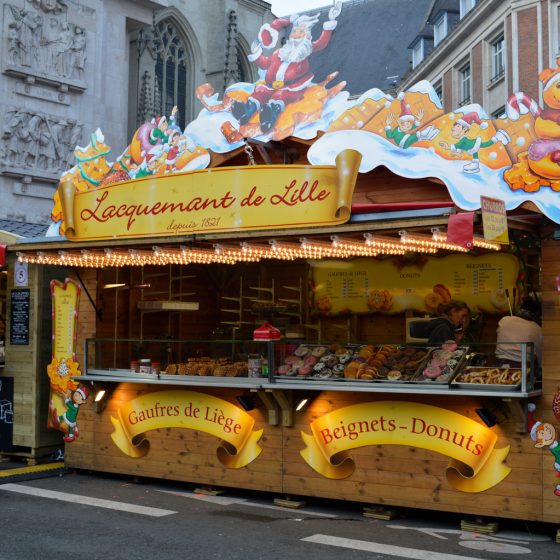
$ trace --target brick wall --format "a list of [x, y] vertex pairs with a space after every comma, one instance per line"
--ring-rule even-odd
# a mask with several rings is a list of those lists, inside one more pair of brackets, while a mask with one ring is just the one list
[[537, 11], [535, 7], [518, 12], [518, 64], [519, 90], [527, 93], [538, 100], [538, 44]]
[[472, 101], [475, 103], [483, 104], [484, 78], [483, 72], [484, 64], [483, 55], [484, 57], [483, 48], [483, 42], [478, 42], [473, 48], [471, 52], [471, 59]]

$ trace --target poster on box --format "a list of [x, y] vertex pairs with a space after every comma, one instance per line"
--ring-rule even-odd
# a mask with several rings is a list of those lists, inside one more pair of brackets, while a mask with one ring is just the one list
[[466, 302], [472, 309], [497, 314], [507, 312], [508, 306], [505, 290], [515, 287], [519, 272], [519, 261], [514, 255], [503, 253], [474, 256], [460, 254], [437, 258], [418, 256], [415, 261], [409, 262], [400, 257], [383, 259], [360, 258], [343, 261], [328, 260], [312, 262], [313, 306], [315, 312], [322, 315], [333, 315], [349, 313], [400, 313], [409, 310], [438, 315], [438, 309], [451, 299], [458, 299]]

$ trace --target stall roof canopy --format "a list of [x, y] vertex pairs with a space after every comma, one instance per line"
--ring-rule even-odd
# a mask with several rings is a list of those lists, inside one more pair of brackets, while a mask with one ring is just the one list
[[12, 220], [0, 219], [0, 231], [4, 231], [18, 237], [29, 238], [34, 238], [44, 236], [48, 228], [48, 225], [16, 221]]

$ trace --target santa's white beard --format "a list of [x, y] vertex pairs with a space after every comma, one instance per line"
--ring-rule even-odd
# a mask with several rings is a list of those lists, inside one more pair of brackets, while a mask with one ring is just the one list
[[308, 38], [296, 39], [289, 39], [279, 50], [279, 57], [282, 62], [293, 63], [303, 61], [311, 55], [313, 51], [312, 41]]

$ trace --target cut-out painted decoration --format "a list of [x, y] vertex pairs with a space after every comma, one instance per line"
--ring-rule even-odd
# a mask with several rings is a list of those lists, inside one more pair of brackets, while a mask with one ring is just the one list
[[[176, 108], [169, 116], [159, 115], [139, 127], [126, 149], [114, 162], [107, 161], [110, 151], [100, 129], [93, 133], [89, 145], [74, 150], [76, 165], [62, 175], [60, 182], [71, 184], [77, 193], [123, 183], [135, 189], [135, 181], [147, 178], [156, 182], [168, 174], [187, 173], [213, 166], [212, 154], [227, 154], [244, 146], [248, 140], [277, 141], [292, 137], [312, 142], [306, 155], [313, 166], [334, 165], [339, 152], [350, 149], [361, 153], [360, 172], [366, 173], [382, 165], [401, 177], [435, 179], [445, 184], [454, 203], [465, 211], [479, 210], [481, 195], [503, 200], [508, 211], [529, 200], [552, 220], [560, 224], [560, 87], [560, 56], [556, 67], [543, 70], [538, 76], [543, 88], [543, 107], [524, 92], [511, 93], [502, 117], [492, 119], [479, 104], [471, 104], [446, 112], [432, 85], [424, 80], [393, 97], [374, 87], [355, 99], [350, 100], [345, 81], [337, 81], [338, 69], [333, 67], [327, 75], [314, 75], [310, 63], [315, 52], [336, 47], [336, 30], [339, 18], [345, 18], [341, 2], [336, 2], [322, 22], [319, 14], [306, 14], [280, 18], [262, 25], [247, 59], [258, 68], [259, 78], [255, 83], [235, 83], [219, 94], [209, 83], [198, 86], [196, 94], [203, 107], [197, 117], [182, 130], [178, 125]], [[64, 235], [63, 208], [57, 191], [48, 235]], [[288, 36], [284, 44], [280, 39], [281, 34]]]
[[[536, 407], [533, 403], [529, 403], [528, 408], [528, 415], [530, 434], [531, 438], [535, 443], [535, 448], [542, 448], [547, 447], [554, 457], [554, 468], [556, 472], [556, 476], [560, 478], [560, 444], [557, 439], [556, 429], [552, 424], [545, 422], [535, 421], [534, 414]], [[555, 485], [554, 494], [560, 497], [560, 483]]]
[[47, 422], [48, 427], [62, 432], [64, 441], [71, 444], [79, 435], [77, 420], [79, 407], [87, 401], [90, 392], [89, 388], [73, 379], [81, 375], [75, 352], [77, 332], [78, 304], [81, 286], [69, 278], [63, 283], [56, 280], [51, 281], [52, 317], [53, 330], [52, 341], [52, 359], [47, 369], [51, 389], [49, 403], [49, 412]]

